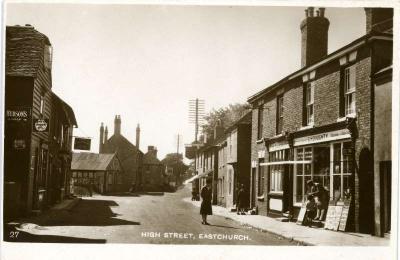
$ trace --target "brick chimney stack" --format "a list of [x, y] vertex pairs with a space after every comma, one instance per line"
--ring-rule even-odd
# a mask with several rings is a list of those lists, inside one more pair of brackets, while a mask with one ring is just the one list
[[114, 135], [118, 136], [119, 135], [121, 134], [121, 120], [120, 115], [116, 115], [114, 121]]
[[154, 157], [157, 157], [157, 148], [154, 146], [148, 146], [148, 153], [152, 154]]
[[108, 129], [106, 125], [104, 133], [104, 139], [103, 146], [104, 144], [108, 139]]
[[366, 33], [369, 33], [373, 31], [382, 32], [384, 32], [393, 28], [393, 8], [364, 8], [366, 15]]
[[300, 27], [302, 36], [301, 43], [301, 68], [312, 64], [320, 60], [326, 56], [328, 51], [328, 38], [329, 20], [325, 16], [325, 8], [320, 8], [316, 10], [316, 14], [314, 14], [314, 7], [308, 7], [305, 11], [305, 19], [301, 23]]
[[104, 140], [104, 126], [102, 121], [100, 128], [100, 132], [99, 145], [99, 153], [101, 153], [103, 148]]
[[137, 124], [136, 133], [136, 145], [137, 149], [140, 149], [140, 126], [141, 125]]

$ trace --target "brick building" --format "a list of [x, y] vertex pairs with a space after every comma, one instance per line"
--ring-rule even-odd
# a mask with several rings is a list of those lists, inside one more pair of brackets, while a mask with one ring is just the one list
[[72, 156], [72, 128], [77, 125], [74, 113], [71, 107], [59, 97], [52, 92], [52, 46], [47, 36], [37, 31], [30, 25], [24, 26], [6, 26], [5, 98], [5, 114], [4, 121], [5, 127], [4, 150], [4, 213], [6, 218], [10, 218], [28, 214], [33, 211], [38, 212], [62, 200], [70, 195], [70, 167]]
[[134, 187], [137, 190], [142, 187], [142, 179], [143, 157], [144, 156], [143, 152], [139, 150], [140, 134], [140, 129], [138, 125], [136, 132], [136, 146], [134, 145], [126, 138], [121, 134], [121, 119], [119, 115], [116, 115], [114, 121], [114, 134], [108, 139], [108, 129], [106, 125], [105, 129], [102, 123], [100, 129], [100, 136], [99, 153], [116, 153], [121, 165], [124, 172], [122, 179], [122, 190], [127, 191]]
[[[302, 68], [252, 96], [248, 100], [253, 109], [251, 151], [251, 205], [258, 208], [259, 214], [271, 216], [281, 216], [288, 211], [296, 217], [307, 193], [306, 182], [312, 180], [321, 184], [329, 191], [331, 205], [337, 205], [347, 198], [351, 198], [351, 203], [347, 230], [382, 235], [382, 213], [386, 216], [386, 231], [391, 228], [387, 221], [390, 204], [386, 199], [385, 206], [381, 208], [382, 198], [391, 198], [389, 189], [383, 187], [389, 181], [390, 151], [383, 156], [374, 149], [381, 147], [375, 143], [381, 126], [387, 134], [391, 129], [390, 122], [380, 122], [378, 127], [374, 114], [382, 109], [389, 118], [391, 107], [386, 103], [382, 103], [384, 96], [390, 92], [391, 73], [388, 76], [388, 68], [392, 63], [392, 9], [366, 8], [366, 34], [334, 52], [327, 55], [327, 42], [329, 22], [325, 15], [325, 8], [320, 8], [314, 13], [314, 8], [307, 8], [305, 19], [301, 22], [302, 60]], [[383, 173], [387, 173], [383, 180], [378, 180]], [[388, 142], [381, 133], [382, 142]]]
[[165, 172], [164, 166], [161, 162], [157, 157], [157, 148], [154, 146], [148, 146], [148, 151], [144, 154], [143, 159], [143, 172], [142, 177], [143, 189], [147, 191], [162, 191], [164, 184], [164, 170]]

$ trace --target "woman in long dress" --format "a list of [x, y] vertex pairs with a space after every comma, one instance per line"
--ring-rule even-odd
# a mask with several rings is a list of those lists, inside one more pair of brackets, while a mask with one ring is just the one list
[[207, 179], [206, 184], [207, 185], [203, 187], [201, 191], [201, 198], [203, 199], [201, 205], [200, 209], [200, 213], [202, 217], [202, 224], [205, 225], [209, 225], [209, 223], [207, 221], [207, 215], [212, 215], [212, 205], [211, 207], [212, 194], [211, 185], [212, 181], [211, 179]]

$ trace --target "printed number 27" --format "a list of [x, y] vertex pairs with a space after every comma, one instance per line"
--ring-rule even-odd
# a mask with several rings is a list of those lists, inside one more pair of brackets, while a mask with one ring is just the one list
[[12, 238], [17, 238], [19, 234], [19, 231], [10, 231], [9, 235], [11, 239]]

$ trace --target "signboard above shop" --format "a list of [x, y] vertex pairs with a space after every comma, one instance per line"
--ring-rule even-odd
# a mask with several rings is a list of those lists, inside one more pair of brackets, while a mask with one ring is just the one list
[[320, 134], [312, 135], [304, 137], [296, 138], [294, 140], [294, 146], [299, 146], [325, 142], [344, 139], [351, 138], [350, 131], [347, 129], [342, 129], [340, 130], [322, 133]]
[[26, 107], [8, 107], [10, 108], [6, 108], [5, 115], [5, 117], [7, 121], [22, 122], [28, 122], [30, 118], [31, 114], [31, 109]]
[[90, 150], [91, 143], [91, 139], [87, 138], [75, 137], [74, 148], [76, 150]]
[[33, 122], [33, 131], [36, 132], [48, 132], [49, 130], [49, 120], [47, 119], [34, 119]]

